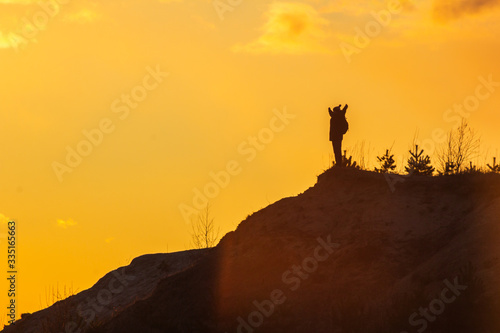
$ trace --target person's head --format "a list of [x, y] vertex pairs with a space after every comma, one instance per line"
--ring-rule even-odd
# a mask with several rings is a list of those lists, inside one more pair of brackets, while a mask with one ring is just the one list
[[334, 106], [333, 111], [340, 111], [341, 109], [341, 105], [339, 105], [335, 107]]

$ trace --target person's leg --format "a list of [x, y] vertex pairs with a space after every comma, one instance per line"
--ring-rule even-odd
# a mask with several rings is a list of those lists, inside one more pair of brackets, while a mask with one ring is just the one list
[[332, 142], [335, 158], [336, 166], [341, 167], [342, 167], [342, 162], [341, 143], [341, 138], [335, 138]]
[[336, 156], [335, 141], [333, 140], [330, 142], [332, 143], [334, 158], [334, 165], [336, 162]]
[[342, 161], [345, 159], [344, 158], [342, 154], [342, 144], [343, 138], [341, 135], [338, 141], [338, 148], [339, 160], [341, 161], [341, 165], [342, 167], [346, 166], [343, 164], [346, 162]]

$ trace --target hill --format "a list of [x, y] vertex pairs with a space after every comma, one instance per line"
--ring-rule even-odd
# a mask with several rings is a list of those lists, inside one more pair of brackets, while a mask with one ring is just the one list
[[[402, 177], [392, 188], [384, 175], [352, 169], [330, 169], [318, 177], [318, 182], [300, 195], [280, 200], [246, 218], [235, 231], [226, 234], [216, 247], [210, 250], [151, 255], [137, 258], [122, 270], [132, 277], [120, 284], [117, 271], [109, 273], [90, 289], [22, 319], [3, 332], [57, 332], [116, 333], [141, 332], [148, 333], [171, 332], [483, 332], [499, 332], [500, 322], [496, 316], [500, 309], [500, 259], [500, 174], [479, 174], [432, 177]], [[103, 310], [93, 319], [91, 310], [80, 305], [89, 295], [96, 298]], [[110, 284], [121, 292], [112, 292]]]

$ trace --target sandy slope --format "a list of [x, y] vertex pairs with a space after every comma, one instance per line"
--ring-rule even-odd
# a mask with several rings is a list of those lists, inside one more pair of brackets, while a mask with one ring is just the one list
[[128, 266], [122, 267], [108, 273], [90, 288], [55, 304], [48, 308], [27, 316], [23, 316], [23, 320], [18, 321], [14, 327], [10, 327], [1, 332], [31, 332], [35, 333], [50, 332], [76, 332], [80, 329], [84, 331], [89, 328], [108, 321], [117, 313], [122, 311], [139, 300], [149, 297], [159, 281], [167, 277], [172, 276], [192, 266], [201, 257], [205, 254], [206, 250], [194, 250], [175, 253], [163, 254], [153, 254], [145, 255], [135, 258]]
[[[500, 286], [498, 282], [500, 274], [500, 175], [470, 175], [446, 177], [405, 177], [391, 189], [383, 175], [358, 170], [328, 170], [319, 177], [316, 185], [298, 196], [283, 199], [251, 215], [194, 265], [171, 275], [145, 281], [126, 292], [128, 301], [133, 294], [139, 295], [136, 302], [112, 302], [119, 307], [112, 316], [104, 315], [90, 332], [395, 332], [499, 332], [500, 321], [495, 318], [499, 310]], [[31, 328], [37, 322], [30, 317], [21, 324]]]

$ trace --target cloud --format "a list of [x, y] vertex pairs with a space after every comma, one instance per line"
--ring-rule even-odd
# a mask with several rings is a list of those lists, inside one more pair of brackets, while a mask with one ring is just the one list
[[13, 4], [26, 5], [35, 4], [39, 1], [35, 0], [0, 0], [0, 4]]
[[100, 18], [100, 14], [96, 11], [89, 8], [84, 8], [70, 13], [69, 13], [64, 16], [64, 21], [78, 23], [83, 24], [92, 22]]
[[10, 220], [9, 218], [4, 215], [0, 213], [0, 225], [5, 224], [7, 224]]
[[65, 4], [60, 4], [56, 1], [53, 2], [33, 0], [0, 0], [0, 50], [5, 49], [17, 49], [20, 47], [26, 47], [27, 43], [36, 42], [40, 32], [46, 30], [48, 25], [54, 20], [61, 20], [68, 23], [90, 23], [102, 17], [99, 2], [88, 0], [83, 0], [77, 3], [71, 5]]
[[102, 17], [102, 11], [101, 6], [98, 2], [92, 1], [88, 1], [78, 5], [75, 9], [74, 5], [70, 10], [69, 8], [64, 12], [63, 20], [67, 22], [74, 23], [82, 24], [94, 22]]
[[365, 14], [369, 8], [375, 8], [380, 7], [381, 0], [359, 0], [355, 2], [351, 0], [338, 0], [334, 1], [324, 0], [307, 0], [308, 2], [313, 3], [319, 8], [319, 12], [324, 13], [340, 13], [345, 15], [356, 16]]
[[11, 47], [11, 44], [7, 37], [4, 33], [0, 31], [0, 49], [6, 49]]
[[326, 52], [327, 48], [322, 45], [327, 36], [325, 29], [329, 24], [329, 21], [322, 17], [312, 6], [300, 3], [277, 2], [270, 5], [268, 11], [265, 13], [266, 21], [262, 28], [262, 35], [255, 40], [247, 44], [238, 44], [233, 47], [233, 51], [238, 52], [261, 53], [284, 53], [293, 54], [322, 52]]
[[433, 15], [435, 19], [442, 21], [446, 21], [456, 19], [468, 14], [476, 14], [485, 10], [500, 5], [500, 0], [435, 0], [433, 6]]
[[[341, 14], [345, 16], [362, 16], [368, 14], [372, 11], [378, 9], [387, 8], [388, 4], [388, 0], [360, 0], [356, 1], [348, 0], [305, 0], [305, 2], [312, 4], [317, 8], [319, 13], [326, 14]], [[403, 6], [404, 10], [411, 10], [415, 9], [415, 2], [418, 0], [396, 0]]]
[[67, 227], [72, 227], [77, 225], [77, 222], [76, 222], [71, 219], [66, 220], [58, 219], [57, 221], [57, 225], [62, 228], [65, 229], [69, 228]]
[[8, 236], [6, 232], [7, 230], [6, 226], [3, 225], [5, 225], [10, 221], [12, 220], [10, 219], [4, 215], [0, 213], [0, 226], [5, 227], [5, 229], [4, 230], [0, 230], [0, 239], [6, 238]]

